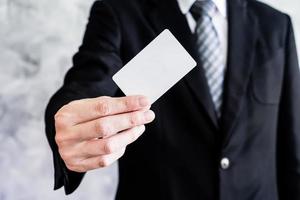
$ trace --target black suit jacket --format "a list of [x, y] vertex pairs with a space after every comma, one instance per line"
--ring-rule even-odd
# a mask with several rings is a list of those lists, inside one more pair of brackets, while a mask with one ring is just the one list
[[[128, 146], [126, 153], [119, 161], [119, 183], [116, 199], [156, 200], [160, 199], [173, 200], [192, 200], [196, 199], [213, 200], [300, 200], [300, 78], [294, 38], [290, 17], [262, 3], [250, 0], [228, 0], [229, 34], [229, 55], [224, 90], [224, 102], [221, 120], [216, 118], [202, 67], [200, 64], [181, 80], [152, 106], [156, 114], [156, 120], [146, 127], [146, 131], [138, 141]], [[84, 174], [68, 171], [58, 153], [54, 138], [55, 133], [53, 116], [60, 107], [73, 100], [104, 95], [113, 96], [124, 96], [110, 77], [115, 73], [163, 30], [167, 27], [172, 32], [193, 57], [197, 59], [194, 43], [196, 38], [190, 31], [185, 17], [180, 11], [176, 0], [106, 0], [94, 2], [82, 45], [74, 58], [74, 66], [68, 71], [63, 85], [51, 99], [46, 112], [46, 132], [53, 151], [55, 171], [55, 190], [64, 185], [67, 194], [73, 192], [79, 184]], [[220, 168], [220, 160], [226, 156], [230, 161], [229, 169]]]

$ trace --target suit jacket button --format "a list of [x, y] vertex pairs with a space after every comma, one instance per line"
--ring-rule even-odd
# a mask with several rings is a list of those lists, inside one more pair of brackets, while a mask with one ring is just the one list
[[224, 157], [223, 159], [222, 157], [220, 164], [221, 164], [221, 168], [225, 170], [229, 168], [230, 166], [230, 160], [228, 158]]

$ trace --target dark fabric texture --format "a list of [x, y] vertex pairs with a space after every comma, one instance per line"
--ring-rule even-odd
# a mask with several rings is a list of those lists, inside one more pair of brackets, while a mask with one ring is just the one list
[[[198, 199], [213, 200], [300, 200], [300, 76], [292, 24], [288, 16], [260, 2], [249, 0], [228, 0], [229, 40], [228, 59], [224, 90], [222, 114], [221, 119], [217, 119], [203, 70], [200, 64], [181, 80], [156, 102], [152, 106], [152, 110], [157, 114], [154, 122], [146, 126], [146, 131], [139, 140], [128, 146], [125, 154], [119, 161], [119, 182], [116, 199], [121, 200], [194, 200]], [[54, 115], [64, 105], [76, 99], [104, 96], [124, 96], [111, 77], [163, 30], [167, 27], [197, 61], [197, 52], [195, 46], [195, 36], [191, 33], [185, 17], [180, 11], [176, 0], [104, 0], [95, 2], [92, 8], [82, 45], [73, 60], [74, 65], [67, 73], [63, 86], [54, 94], [48, 105], [45, 117], [47, 138], [53, 151], [55, 174], [55, 190], [63, 186], [68, 195], [78, 187], [85, 174], [69, 171], [59, 155], [55, 141]], [[220, 166], [220, 160], [226, 156], [230, 161], [230, 167], [224, 170]]]

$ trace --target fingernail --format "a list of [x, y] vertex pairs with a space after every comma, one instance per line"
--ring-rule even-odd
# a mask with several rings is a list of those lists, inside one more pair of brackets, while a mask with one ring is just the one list
[[144, 97], [140, 97], [139, 99], [139, 103], [141, 107], [145, 107], [149, 105], [150, 103], [148, 99], [149, 98]]
[[153, 111], [149, 110], [145, 112], [144, 115], [145, 119], [147, 122], [152, 121], [155, 117], [155, 115]]

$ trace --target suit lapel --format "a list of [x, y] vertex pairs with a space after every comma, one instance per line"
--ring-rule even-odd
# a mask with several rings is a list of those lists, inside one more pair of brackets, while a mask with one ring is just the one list
[[197, 62], [199, 64], [188, 74], [183, 78], [188, 87], [195, 96], [197, 101], [202, 104], [203, 108], [213, 124], [218, 129], [218, 123], [217, 118], [211, 96], [210, 95], [209, 90], [204, 72], [198, 61], [197, 50], [195, 45], [196, 37], [191, 32], [185, 16], [181, 12], [179, 8], [176, 0], [166, 0], [162, 1], [152, 1], [151, 7], [147, 9], [149, 13], [148, 15], [150, 24], [156, 29], [157, 33], [159, 33], [165, 29], [168, 28]]
[[228, 63], [224, 86], [223, 108], [221, 121], [222, 131], [224, 135], [224, 146], [227, 143], [231, 135], [232, 129], [237, 119], [240, 112], [249, 79], [253, 66], [253, 54], [255, 51], [256, 38], [257, 32], [255, 19], [247, 9], [247, 0], [228, 0], [229, 28], [229, 43]]

